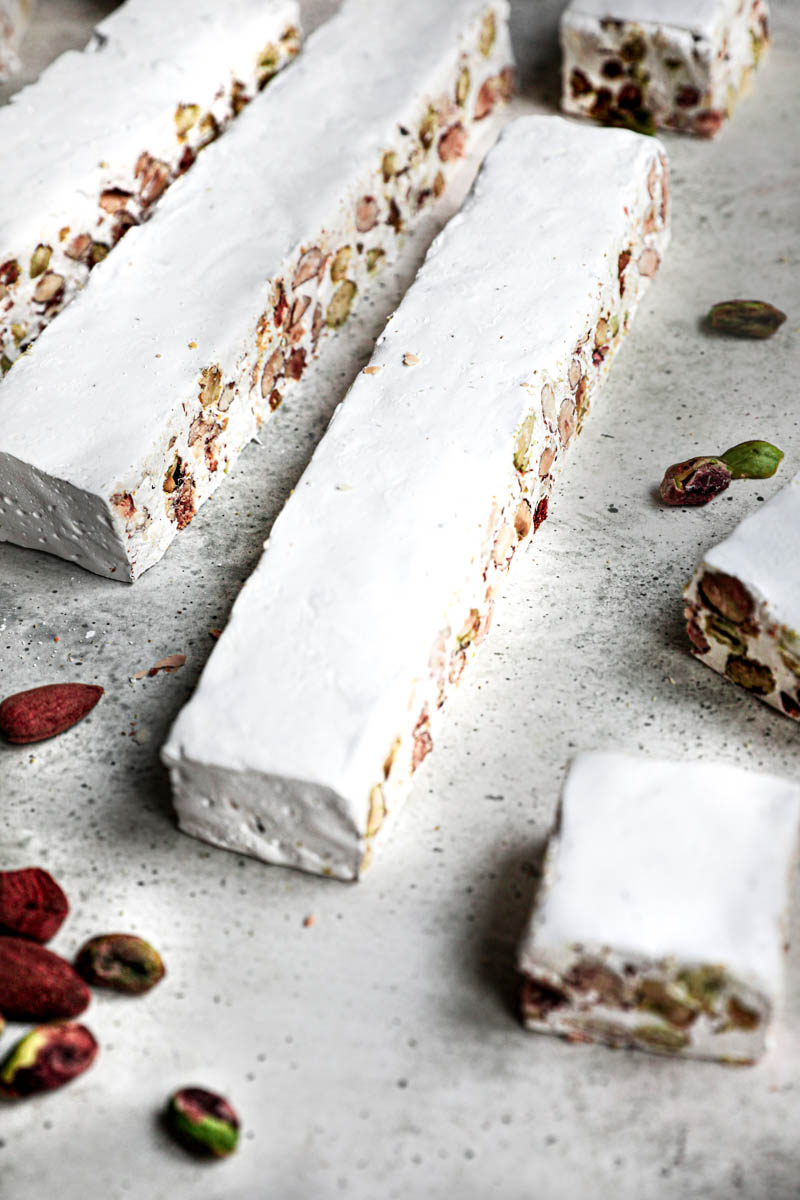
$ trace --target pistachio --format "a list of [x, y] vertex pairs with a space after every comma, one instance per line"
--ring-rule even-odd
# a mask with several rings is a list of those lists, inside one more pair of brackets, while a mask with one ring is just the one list
[[385, 257], [385, 252], [382, 248], [374, 247], [367, 251], [366, 258], [366, 262], [368, 273], [372, 274], [379, 269]]
[[279, 346], [271, 355], [267, 361], [261, 379], [261, 394], [264, 399], [268, 398], [274, 386], [276, 379], [283, 373], [285, 362], [284, 354], [282, 350]]
[[679, 1052], [690, 1043], [689, 1035], [669, 1027], [653, 1024], [636, 1026], [632, 1031], [632, 1036], [636, 1042], [642, 1043], [649, 1048], [671, 1053]]
[[436, 111], [431, 106], [428, 110], [422, 120], [419, 130], [419, 138], [421, 143], [425, 150], [429, 150], [433, 143], [438, 125], [438, 117]]
[[564, 977], [563, 981], [566, 986], [580, 993], [593, 993], [600, 1003], [613, 1007], [621, 1007], [625, 1000], [625, 985], [621, 976], [599, 960], [585, 959], [576, 963]]
[[199, 1155], [219, 1158], [228, 1156], [236, 1149], [239, 1133], [239, 1119], [233, 1108], [224, 1097], [200, 1087], [188, 1087], [176, 1091], [169, 1099], [165, 1116], [167, 1127], [172, 1134], [185, 1148]]
[[443, 163], [465, 156], [468, 137], [466, 129], [461, 123], [457, 122], [449, 127], [440, 137], [438, 145], [438, 156]]
[[696, 1001], [676, 988], [658, 979], [643, 979], [637, 991], [636, 1000], [637, 1007], [656, 1014], [675, 1027], [682, 1029], [686, 1028], [696, 1020], [698, 1013], [698, 1006]]
[[87, 262], [91, 256], [92, 240], [91, 236], [87, 233], [76, 235], [64, 250], [66, 256], [75, 261]]
[[434, 178], [432, 190], [435, 197], [437, 198], [444, 192], [446, 185], [446, 181], [443, 173], [440, 169]]
[[148, 991], [164, 977], [165, 969], [161, 958], [155, 949], [139, 936], [128, 934], [114, 933], [91, 938], [80, 950], [75, 961], [75, 969], [90, 985], [109, 989], [131, 995], [142, 994]]
[[524, 498], [518, 505], [514, 517], [514, 527], [518, 537], [521, 541], [530, 533], [533, 521], [530, 503]]
[[555, 459], [555, 449], [551, 447], [546, 447], [542, 452], [539, 463], [539, 476], [542, 480], [549, 474]]
[[513, 463], [517, 471], [522, 472], [526, 471], [528, 455], [535, 429], [536, 419], [535, 413], [531, 410], [522, 423], [516, 438]]
[[678, 973], [677, 980], [685, 989], [691, 997], [695, 999], [706, 1013], [712, 1013], [719, 995], [726, 983], [726, 975], [723, 967], [710, 964], [695, 967], [685, 968]]
[[704, 505], [723, 492], [730, 484], [731, 474], [727, 466], [721, 459], [713, 457], [698, 457], [675, 464], [667, 469], [659, 489], [663, 502], [670, 506], [693, 506]]
[[646, 248], [639, 256], [637, 260], [637, 265], [640, 275], [647, 278], [652, 278], [656, 273], [660, 265], [660, 257], [657, 251], [652, 248]]
[[65, 279], [60, 274], [49, 272], [42, 276], [34, 291], [34, 300], [40, 303], [49, 304], [57, 302], [63, 294]]
[[201, 111], [200, 106], [196, 104], [179, 104], [176, 109], [175, 114], [175, 121], [178, 137], [182, 139], [197, 122], [199, 119]]
[[572, 390], [578, 389], [577, 388], [582, 376], [582, 369], [580, 361], [577, 357], [571, 360], [570, 366], [568, 372], [568, 378], [569, 384]]
[[767, 696], [776, 689], [776, 683], [772, 670], [766, 665], [744, 655], [729, 655], [725, 667], [725, 675], [735, 683], [747, 690], [757, 695]]
[[13, 1098], [21, 1098], [40, 1093], [52, 1091], [71, 1081], [90, 1067], [98, 1051], [98, 1045], [93, 1035], [85, 1026], [73, 1022], [39, 1026], [21, 1039], [13, 1046], [0, 1064], [0, 1094]]
[[27, 328], [19, 323], [12, 323], [10, 327], [12, 335], [17, 346], [24, 340], [27, 332]]
[[740, 1000], [738, 996], [731, 996], [728, 1002], [727, 1009], [728, 1027], [749, 1032], [753, 1031], [759, 1027], [761, 1020], [760, 1014]]
[[710, 638], [736, 652], [742, 654], [746, 653], [747, 645], [736, 625], [722, 617], [708, 612], [705, 621], [705, 632]]
[[8, 260], [0, 265], [0, 283], [9, 286], [13, 285], [18, 281], [20, 274], [20, 268], [19, 263], [15, 260]]
[[733, 479], [744, 478], [762, 479], [771, 477], [775, 474], [784, 455], [780, 449], [766, 441], [750, 440], [736, 445], [720, 456], [727, 465]]
[[524, 1017], [533, 1020], [545, 1020], [551, 1011], [568, 1003], [568, 997], [565, 991], [545, 982], [526, 977], [523, 982], [521, 1002]]
[[632, 33], [622, 45], [620, 49], [620, 55], [626, 62], [631, 63], [637, 62], [641, 60], [646, 56], [647, 50], [647, 44], [643, 35], [638, 33]]
[[481, 53], [487, 58], [490, 54], [496, 38], [496, 19], [493, 11], [489, 10], [483, 17], [479, 39], [479, 48]]
[[386, 220], [386, 224], [393, 228], [396, 235], [399, 235], [403, 229], [404, 224], [399, 207], [395, 199], [391, 198], [389, 205], [389, 214]]
[[460, 648], [464, 649], [472, 642], [480, 626], [480, 614], [477, 608], [473, 608], [457, 636], [457, 641]]
[[183, 481], [184, 476], [182, 459], [176, 454], [170, 467], [166, 472], [163, 484], [163, 491], [168, 494], [173, 493], [180, 486]]
[[119, 188], [107, 188], [100, 194], [99, 204], [106, 213], [113, 214], [125, 209], [128, 200], [132, 199], [132, 193]]
[[222, 387], [222, 374], [218, 365], [214, 364], [203, 369], [200, 375], [200, 389], [198, 394], [201, 403], [204, 407], [216, 403], [219, 398]]
[[52, 249], [49, 245], [39, 244], [34, 251], [31, 257], [30, 264], [30, 274], [31, 278], [35, 278], [42, 274], [46, 271], [49, 264], [52, 253]]
[[259, 87], [263, 87], [266, 82], [277, 72], [280, 60], [280, 51], [274, 44], [268, 43], [263, 49], [259, 55], [257, 61], [257, 81]]
[[455, 99], [458, 106], [463, 108], [468, 97], [471, 85], [471, 75], [468, 67], [464, 66], [461, 70], [457, 80], [455, 92]]
[[713, 305], [708, 314], [708, 322], [713, 329], [737, 337], [764, 339], [772, 336], [786, 320], [786, 314], [769, 303], [755, 300], [732, 300]]
[[725, 573], [716, 571], [706, 571], [700, 579], [698, 587], [701, 595], [708, 605], [715, 609], [731, 622], [737, 625], [743, 624], [751, 618], [754, 610], [754, 601], [748, 590], [738, 579]]
[[325, 316], [326, 324], [332, 328], [337, 328], [344, 324], [348, 317], [357, 293], [356, 283], [346, 279], [335, 291], [327, 308]]
[[325, 259], [320, 248], [315, 246], [304, 252], [300, 258], [292, 282], [292, 287], [296, 288], [319, 274]]
[[473, 118], [476, 122], [486, 118], [491, 112], [493, 108], [497, 97], [497, 94], [494, 77], [490, 77], [484, 81], [479, 90], [476, 99]]
[[231, 89], [231, 108], [234, 116], [238, 116], [250, 102], [250, 97], [247, 93], [245, 86], [240, 80], [234, 80]]
[[376, 785], [371, 789], [369, 797], [369, 811], [366, 832], [366, 837], [372, 837], [377, 833], [383, 821], [386, 812], [383, 791], [381, 785]]
[[346, 277], [348, 267], [352, 254], [352, 248], [349, 244], [338, 249], [331, 264], [330, 273], [332, 282], [338, 282], [342, 280]]
[[89, 264], [91, 268], [102, 262], [107, 257], [110, 248], [107, 244], [100, 242], [93, 242], [91, 246], [89, 257]]
[[378, 204], [374, 197], [370, 196], [364, 196], [358, 202], [356, 208], [355, 222], [356, 228], [359, 232], [367, 232], [373, 228], [377, 222], [378, 218]]
[[388, 183], [397, 174], [398, 156], [395, 151], [388, 151], [383, 154], [381, 169], [384, 182]]
[[576, 424], [576, 412], [572, 399], [568, 398], [563, 401], [559, 411], [558, 420], [558, 426], [560, 438], [563, 446], [567, 446], [575, 432]]

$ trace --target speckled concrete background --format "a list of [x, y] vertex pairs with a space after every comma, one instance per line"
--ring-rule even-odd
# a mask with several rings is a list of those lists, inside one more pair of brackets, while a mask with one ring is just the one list
[[[450, 724], [391, 844], [361, 886], [341, 885], [282, 871], [211, 849], [176, 832], [157, 748], [194, 682], [269, 527], [424, 248], [425, 235], [410, 245], [398, 276], [384, 281], [323, 372], [317, 369], [159, 565], [130, 588], [72, 571], [59, 560], [0, 546], [0, 694], [63, 678], [102, 682], [107, 698], [85, 723], [55, 741], [29, 749], [0, 749], [3, 865], [42, 863], [55, 873], [73, 900], [73, 913], [53, 945], [69, 956], [88, 935], [113, 928], [137, 930], [161, 947], [169, 978], [140, 1002], [97, 996], [86, 1018], [103, 1046], [97, 1066], [67, 1091], [3, 1111], [0, 1121], [0, 1190], [4, 1200], [33, 1200], [57, 1190], [60, 1199], [229, 1200], [427, 1197], [569, 1200], [579, 1197], [783, 1200], [799, 1196], [800, 954], [790, 951], [788, 1000], [775, 1051], [757, 1068], [734, 1070], [566, 1044], [524, 1033], [516, 1020], [513, 959], [566, 764], [577, 748], [608, 747], [724, 760], [794, 774], [798, 728], [691, 659], [681, 628], [680, 591], [698, 555], [800, 468], [796, 381], [800, 374], [800, 142], [798, 137], [800, 7], [792, 0], [774, 3], [776, 45], [734, 123], [713, 145], [668, 136], [674, 181], [674, 244], [559, 486], [531, 553], [516, 564], [490, 640], [452, 707]], [[787, 458], [776, 479], [739, 483], [706, 510], [664, 510], [653, 495], [667, 463], [753, 436], [777, 441]], [[209, 1169], [188, 1162], [161, 1135], [156, 1112], [169, 1089], [191, 1081], [228, 1093], [243, 1115], [246, 1134], [236, 1159]], [[519, 111], [552, 104], [557, 1], [517, 0], [513, 26], [527, 90]], [[740, 295], [769, 299], [791, 315], [773, 342], [737, 344], [705, 336], [697, 321], [713, 301]], [[32, 77], [59, 49], [80, 43], [104, 5], [81, 0], [43, 0], [26, 48]], [[130, 684], [129, 675], [177, 650], [190, 656], [183, 671]], [[333, 4], [304, 4], [309, 28]]]

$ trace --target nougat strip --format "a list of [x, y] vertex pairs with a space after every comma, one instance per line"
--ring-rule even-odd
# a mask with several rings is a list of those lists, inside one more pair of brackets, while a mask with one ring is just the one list
[[0, 390], [0, 538], [52, 553], [107, 577], [131, 581], [160, 558], [177, 532], [185, 528], [310, 362], [343, 324], [427, 208], [435, 213], [452, 178], [478, 168], [468, 149], [480, 146], [499, 129], [514, 80], [505, 0], [457, 0], [445, 6], [410, 0], [397, 20], [392, 0], [349, 0], [334, 18], [316, 31], [293, 66], [252, 103], [224, 138], [205, 151], [187, 177], [167, 194], [150, 222], [128, 232], [122, 253], [111, 255], [83, 292], [10, 372]]
[[754, 71], [769, 43], [769, 10], [765, 0], [643, 0], [572, 0], [561, 18], [562, 74], [562, 110], [650, 134], [660, 127], [713, 138], [732, 113], [739, 97], [747, 91]]
[[800, 720], [800, 568], [797, 555], [791, 551], [800, 523], [800, 474], [738, 525], [731, 535], [704, 554], [684, 592], [684, 611], [693, 653], [713, 669], [794, 720]]
[[413, 781], [436, 741], [448, 698], [490, 627], [495, 598], [509, 565], [547, 516], [550, 493], [567, 449], [582, 425], [668, 242], [667, 162], [659, 142], [620, 130], [603, 131], [551, 116], [514, 121], [491, 151], [469, 199], [431, 248], [425, 263], [335, 417], [281, 516], [187, 707], [181, 713], [165, 748], [180, 826], [203, 839], [271, 861], [345, 879], [357, 878], [395, 822]]
[[0, 368], [3, 375], [85, 285], [91, 273], [132, 227], [146, 221], [169, 186], [192, 166], [199, 151], [215, 139], [268, 81], [296, 55], [301, 45], [298, 0], [235, 0], [222, 6], [218, 0], [170, 0], [168, 18], [162, 0], [128, 0], [97, 26], [86, 50], [65, 53], [0, 111], [0, 137], [4, 165], [0, 177]]

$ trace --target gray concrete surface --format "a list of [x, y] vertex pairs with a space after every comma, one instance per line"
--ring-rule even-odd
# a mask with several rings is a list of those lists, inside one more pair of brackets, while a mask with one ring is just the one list
[[[675, 194], [673, 246], [553, 499], [550, 516], [509, 581], [491, 639], [452, 707], [450, 724], [387, 852], [360, 886], [342, 885], [266, 867], [187, 839], [175, 829], [158, 747], [214, 644], [207, 630], [221, 625], [282, 503], [424, 248], [418, 238], [323, 371], [317, 369], [161, 563], [131, 588], [74, 572], [61, 561], [0, 545], [0, 694], [66, 678], [103, 683], [107, 697], [86, 722], [49, 744], [0, 751], [0, 859], [8, 867], [40, 862], [56, 874], [73, 900], [73, 914], [52, 945], [69, 956], [88, 935], [115, 928], [139, 931], [162, 949], [170, 973], [162, 986], [141, 1001], [96, 996], [86, 1017], [103, 1046], [96, 1067], [66, 1091], [0, 1112], [0, 1192], [4, 1200], [63, 1199], [329, 1200], [459, 1196], [463, 1200], [573, 1200], [577, 1197], [786, 1200], [800, 1195], [800, 955], [794, 946], [788, 957], [788, 995], [775, 1050], [759, 1067], [736, 1070], [565, 1044], [523, 1032], [516, 1018], [515, 944], [529, 904], [566, 764], [577, 748], [610, 747], [725, 760], [787, 774], [796, 773], [798, 728], [691, 659], [682, 633], [679, 592], [700, 553], [800, 468], [796, 381], [800, 373], [800, 150], [796, 115], [800, 97], [800, 6], [781, 0], [774, 5], [776, 46], [734, 122], [713, 145], [668, 136]], [[750, 436], [776, 441], [787, 454], [773, 480], [739, 483], [706, 510], [664, 510], [652, 492], [668, 462], [717, 450]], [[169, 1089], [191, 1081], [221, 1089], [242, 1112], [245, 1131], [239, 1155], [218, 1167], [193, 1164], [169, 1144], [158, 1127], [157, 1110]], [[552, 102], [556, 2], [517, 1], [514, 27], [526, 88], [519, 112]], [[791, 315], [773, 342], [736, 344], [706, 336], [697, 321], [712, 302], [739, 295], [769, 299]], [[79, 44], [96, 4], [43, 0], [28, 46], [31, 74], [66, 44]], [[130, 684], [129, 675], [178, 650], [190, 656], [183, 671]], [[332, 4], [305, 4], [310, 24]]]

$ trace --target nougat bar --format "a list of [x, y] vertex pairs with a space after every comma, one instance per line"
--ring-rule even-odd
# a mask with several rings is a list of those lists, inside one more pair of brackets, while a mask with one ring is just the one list
[[792, 550], [800, 520], [800, 474], [758, 510], [744, 519], [731, 535], [704, 555], [684, 593], [685, 616], [694, 654], [724, 676], [795, 720], [800, 719], [800, 565]]
[[569, 113], [590, 117], [650, 134], [658, 127], [713, 137], [731, 114], [769, 42], [769, 12], [765, 0], [571, 0], [561, 19], [562, 69], [562, 108]]
[[391, 830], [418, 770], [433, 749], [448, 698], [489, 629], [495, 598], [509, 564], [547, 515], [551, 487], [658, 265], [667, 240], [667, 179], [664, 152], [656, 140], [537, 115], [513, 122], [490, 153], [469, 199], [433, 245], [414, 283], [386, 327], [369, 365], [359, 374], [274, 527], [266, 549], [165, 748], [180, 826], [203, 839], [271, 861], [345, 879], [356, 878]]
[[5, 80], [20, 69], [19, 48], [29, 23], [36, 0], [0, 0], [0, 80]]
[[128, 231], [121, 251], [110, 256], [80, 296], [13, 367], [0, 388], [0, 538], [52, 553], [110, 578], [130, 581], [158, 560], [227, 473], [239, 453], [339, 328], [424, 211], [441, 212], [440, 198], [450, 182], [477, 170], [477, 149], [498, 131], [513, 82], [506, 0], [453, 0], [445, 6], [409, 0], [399, 10], [392, 0], [348, 0], [336, 16], [315, 32], [297, 61], [249, 105], [226, 134], [200, 156], [191, 171], [169, 190], [150, 221]]
[[87, 50], [67, 52], [0, 111], [0, 144], [3, 148], [3, 168], [0, 172], [0, 367], [4, 373], [84, 286], [92, 270], [131, 228], [145, 220], [170, 184], [190, 168], [199, 150], [211, 142], [277, 71], [295, 56], [300, 45], [298, 0], [168, 0], [129, 0], [97, 26]]
[[532, 918], [521, 943], [519, 965], [523, 975], [522, 1014], [527, 1028], [581, 1042], [597, 1042], [667, 1054], [745, 1064], [758, 1059], [769, 1044], [774, 1014], [781, 995], [789, 879], [795, 858], [800, 790], [794, 782], [720, 763], [640, 759], [613, 752], [582, 753], [572, 764], [564, 788], [557, 828], [550, 840]]

